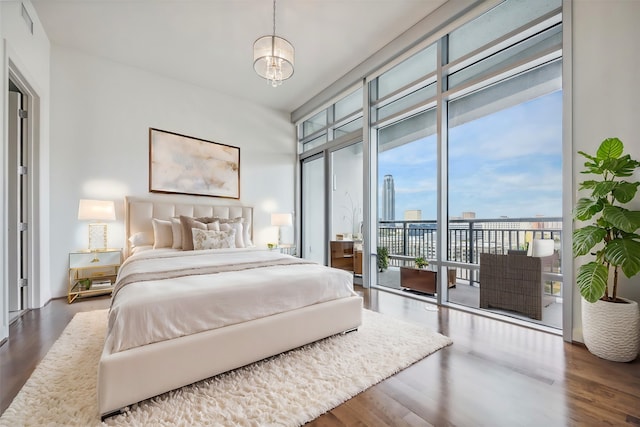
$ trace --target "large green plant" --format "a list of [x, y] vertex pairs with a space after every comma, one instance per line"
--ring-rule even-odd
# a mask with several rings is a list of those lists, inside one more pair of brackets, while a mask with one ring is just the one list
[[[573, 256], [593, 255], [596, 259], [578, 267], [577, 283], [581, 294], [587, 301], [594, 303], [599, 299], [616, 302], [619, 268], [629, 279], [640, 272], [640, 237], [637, 233], [640, 228], [640, 212], [622, 207], [634, 199], [640, 182], [629, 182], [621, 178], [630, 177], [640, 165], [638, 161], [631, 159], [630, 154], [623, 155], [624, 149], [623, 143], [617, 138], [608, 138], [603, 141], [594, 156], [579, 151], [578, 153], [586, 158], [585, 169], [580, 173], [596, 175], [597, 179], [581, 182], [579, 190], [591, 190], [590, 196], [578, 199], [574, 214], [575, 218], [582, 221], [590, 221], [589, 225], [576, 229], [573, 233]], [[609, 278], [612, 269], [613, 291], [609, 293]]]

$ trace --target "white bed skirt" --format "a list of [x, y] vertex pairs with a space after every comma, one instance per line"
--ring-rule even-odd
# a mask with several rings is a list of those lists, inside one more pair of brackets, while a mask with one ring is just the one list
[[152, 344], [116, 353], [109, 353], [110, 345], [106, 345], [100, 360], [98, 372], [98, 402], [99, 412], [103, 416], [129, 405], [163, 393], [263, 359], [323, 338], [359, 327], [362, 319], [362, 297], [353, 296], [310, 306], [247, 322]]

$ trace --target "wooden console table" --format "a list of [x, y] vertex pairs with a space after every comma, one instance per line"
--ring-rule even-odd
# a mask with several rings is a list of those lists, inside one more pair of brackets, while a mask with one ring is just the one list
[[354, 274], [362, 275], [362, 251], [354, 249], [354, 241], [330, 241], [331, 256], [330, 265], [332, 267], [354, 272]]

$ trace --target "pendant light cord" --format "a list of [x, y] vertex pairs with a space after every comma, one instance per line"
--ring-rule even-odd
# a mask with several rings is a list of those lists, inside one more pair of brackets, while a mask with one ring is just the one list
[[277, 35], [276, 34], [276, 0], [274, 0], [273, 3], [273, 36]]

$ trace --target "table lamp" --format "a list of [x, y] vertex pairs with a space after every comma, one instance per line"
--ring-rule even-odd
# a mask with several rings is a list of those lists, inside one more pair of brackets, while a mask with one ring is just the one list
[[81, 199], [79, 203], [78, 216], [78, 220], [91, 221], [89, 225], [89, 250], [96, 252], [107, 249], [107, 241], [108, 233], [107, 224], [103, 221], [112, 221], [116, 219], [114, 201], [93, 200]]
[[281, 243], [281, 228], [284, 226], [292, 226], [292, 213], [271, 213], [271, 226], [278, 226], [278, 245], [282, 244]]

